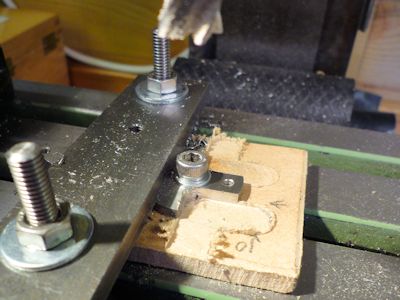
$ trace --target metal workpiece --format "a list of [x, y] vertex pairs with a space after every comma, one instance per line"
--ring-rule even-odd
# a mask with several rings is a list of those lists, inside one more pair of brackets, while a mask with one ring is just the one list
[[181, 101], [185, 98], [188, 92], [188, 87], [179, 81], [177, 75], [171, 70], [170, 47], [170, 41], [165, 38], [160, 38], [158, 35], [158, 29], [153, 30], [153, 57], [154, 71], [147, 75], [147, 79], [137, 85], [136, 92], [140, 99], [146, 102], [154, 104], [168, 104]]
[[[80, 254], [87, 244], [93, 231], [93, 221], [87, 212], [85, 221], [78, 224], [73, 224], [70, 205], [68, 202], [56, 203], [52, 187], [49, 178], [46, 163], [43, 157], [42, 149], [38, 144], [31, 142], [22, 142], [13, 146], [5, 155], [23, 208], [18, 214], [16, 218], [7, 225], [0, 237], [0, 255], [4, 263], [11, 268], [30, 271], [38, 271], [52, 269], [70, 261]], [[86, 222], [85, 234], [77, 241], [77, 234], [81, 232], [79, 226]], [[81, 208], [76, 207], [72, 210], [81, 214]], [[73, 225], [76, 227], [74, 232]]]
[[223, 198], [233, 202], [237, 202], [244, 184], [244, 180], [243, 176], [222, 173], [209, 170], [209, 163], [207, 155], [203, 151], [187, 150], [177, 155], [176, 160], [176, 165], [177, 175], [174, 179], [174, 173], [169, 174], [172, 176], [165, 176], [157, 195], [157, 199], [155, 209], [161, 213], [175, 217], [179, 214], [180, 207], [185, 194], [189, 193], [193, 193], [200, 196], [206, 191], [206, 197], [211, 197], [216, 200], [220, 198], [222, 193], [224, 194]]
[[176, 160], [176, 167], [178, 174], [177, 180], [181, 184], [185, 186], [198, 187], [206, 185], [209, 181], [211, 177], [211, 173], [208, 168], [209, 168], [209, 164], [208, 159], [205, 153], [200, 151], [188, 150], [177, 155]]
[[182, 201], [187, 193], [199, 196], [203, 196], [205, 190], [206, 192], [206, 197], [218, 201], [221, 196], [226, 200], [234, 202], [238, 201], [244, 185], [244, 177], [238, 175], [228, 174], [212, 171], [207, 171], [209, 177], [205, 183], [195, 185], [187, 179], [182, 182], [182, 178], [178, 176], [165, 176], [156, 197], [157, 200], [154, 209], [163, 214], [173, 217], [177, 217], [180, 212]]
[[192, 130], [192, 126], [205, 90], [205, 84], [190, 84], [190, 93], [184, 103], [164, 105], [151, 105], [140, 100], [135, 91], [137, 83], [147, 79], [143, 75], [136, 80], [113, 102], [104, 111], [65, 152], [65, 161], [62, 165], [49, 167], [49, 174], [56, 198], [71, 203], [71, 218], [75, 237], [49, 251], [40, 251], [44, 253], [58, 253], [62, 246], [76, 241], [78, 247], [88, 240], [84, 237], [90, 232], [89, 225], [82, 226], [82, 230], [77, 230], [87, 219], [74, 213], [75, 206], [79, 206], [89, 211], [96, 223], [94, 234], [84, 252], [77, 260], [51, 272], [37, 272], [21, 274], [12, 271], [0, 263], [0, 280], [5, 288], [0, 289], [0, 298], [11, 298], [24, 299], [28, 290], [30, 299], [104, 299], [113, 285], [140, 231], [142, 223], [153, 206], [162, 176], [167, 166], [174, 168], [176, 155], [184, 149], [186, 140]]

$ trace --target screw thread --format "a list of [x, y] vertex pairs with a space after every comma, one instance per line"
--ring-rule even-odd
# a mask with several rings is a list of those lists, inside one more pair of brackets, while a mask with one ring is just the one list
[[57, 218], [59, 212], [48, 175], [45, 161], [42, 154], [41, 148], [36, 143], [28, 142], [15, 144], [6, 154], [7, 162], [12, 176], [25, 213], [26, 218], [30, 225], [35, 226], [39, 226], [45, 224], [54, 222]]
[[170, 52], [170, 43], [168, 39], [164, 38], [160, 38], [158, 35], [158, 28], [153, 31], [153, 53], [154, 73], [154, 77], [159, 80], [165, 80], [171, 78]]

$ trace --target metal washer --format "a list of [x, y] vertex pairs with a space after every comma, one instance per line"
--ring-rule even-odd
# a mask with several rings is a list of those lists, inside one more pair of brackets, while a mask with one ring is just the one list
[[93, 219], [87, 211], [78, 206], [71, 206], [71, 217], [74, 233], [73, 237], [54, 248], [47, 251], [35, 250], [22, 246], [17, 239], [16, 230], [16, 220], [11, 221], [5, 228], [0, 237], [0, 255], [4, 264], [13, 269], [28, 271], [43, 271], [53, 269], [69, 262], [78, 257], [87, 246], [93, 234], [94, 228], [94, 224]]
[[138, 83], [135, 89], [136, 93], [140, 100], [148, 103], [155, 104], [170, 104], [175, 103], [181, 101], [187, 97], [188, 91], [188, 87], [185, 85], [178, 82], [177, 88], [176, 92], [165, 94], [160, 94], [152, 92], [147, 89], [147, 81], [143, 80]]

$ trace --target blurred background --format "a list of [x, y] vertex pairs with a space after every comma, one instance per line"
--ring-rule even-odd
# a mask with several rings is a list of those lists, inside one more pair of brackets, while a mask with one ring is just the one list
[[[163, 1], [157, 0], [120, 0], [116, 1], [100, 0], [3, 0], [2, 4], [0, 30], [0, 43], [3, 47], [13, 78], [70, 85], [120, 93], [137, 74], [149, 72], [152, 68], [151, 31], [157, 24], [157, 16]], [[400, 114], [400, 0], [376, 0], [373, 6], [370, 24], [366, 30], [358, 31], [345, 77], [356, 79], [356, 88], [375, 94], [381, 98], [378, 111]], [[171, 56], [188, 56], [188, 41], [172, 41]], [[39, 49], [42, 43], [46, 44], [47, 53], [41, 55]]]

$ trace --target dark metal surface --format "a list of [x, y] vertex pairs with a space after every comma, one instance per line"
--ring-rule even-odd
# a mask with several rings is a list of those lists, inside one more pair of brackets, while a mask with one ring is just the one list
[[24, 117], [69, 124], [79, 126], [88, 126], [95, 118], [101, 114], [104, 110], [117, 96], [116, 94], [81, 88], [72, 88], [67, 86], [43, 84], [26, 81], [16, 80], [14, 83], [16, 94], [12, 113], [16, 113], [20, 116]]
[[301, 0], [291, 1], [273, 0], [265, 1], [261, 0], [255, 1], [237, 0], [233, 1], [224, 1], [221, 9], [224, 25], [224, 31], [223, 35], [217, 35], [203, 47], [191, 47], [191, 58], [216, 58], [220, 60], [269, 66], [276, 68], [294, 69], [307, 71], [322, 70], [327, 74], [344, 76], [346, 71], [358, 28], [365, 30], [371, 9], [371, 0], [333, 0], [309, 1]]
[[[115, 154], [116, 164], [114, 168], [107, 162], [101, 163], [100, 158], [89, 156], [93, 148], [106, 157], [112, 157], [106, 148], [112, 151], [119, 150], [113, 141], [120, 141], [125, 129], [114, 130], [103, 128], [101, 141], [87, 134], [81, 137], [83, 150], [77, 144], [66, 154], [66, 167], [53, 169], [53, 177], [57, 179], [57, 194], [81, 204], [103, 217], [97, 226], [102, 234], [95, 237], [95, 244], [86, 255], [73, 264], [50, 273], [34, 274], [27, 277], [8, 272], [0, 265], [0, 298], [25, 298], [29, 297], [38, 298], [88, 298], [96, 285], [103, 280], [102, 275], [115, 262], [120, 265], [122, 260], [113, 261], [109, 253], [123, 253], [126, 249], [118, 252], [123, 234], [129, 227], [135, 204], [125, 206], [125, 215], [117, 217], [113, 205], [120, 208], [119, 197], [137, 199], [136, 187], [140, 185], [139, 194], [143, 191], [145, 185], [149, 187], [156, 176], [150, 167], [155, 165], [154, 156], [142, 151], [147, 157], [140, 165], [151, 162], [148, 173], [140, 179], [141, 172], [131, 167], [133, 160], [139, 159], [133, 151], [121, 149], [120, 153], [128, 154], [121, 157]], [[122, 275], [129, 275], [135, 285], [169, 282], [173, 290], [179, 284], [241, 298], [258, 299], [291, 299], [295, 297], [308, 298], [372, 299], [381, 298], [394, 299], [399, 297], [398, 282], [400, 265], [399, 258], [305, 240], [303, 267], [299, 285], [294, 295], [281, 295], [248, 287], [238, 286], [182, 273], [128, 263]], [[400, 137], [366, 131], [260, 115], [208, 108], [202, 112], [203, 121], [222, 125], [222, 129], [264, 136], [391, 156], [400, 156]], [[317, 178], [316, 190], [310, 192], [318, 199], [307, 198], [307, 206], [391, 223], [398, 223], [397, 210], [390, 207], [398, 205], [398, 185], [395, 180], [366, 175], [341, 172], [319, 168], [311, 168], [311, 178]], [[0, 201], [0, 220], [10, 211], [16, 202], [12, 183], [0, 181], [0, 200], [4, 196], [11, 201]], [[69, 105], [69, 94], [74, 97], [69, 88], [59, 90], [54, 88], [54, 98], [59, 93], [60, 97], [52, 108], [56, 110]], [[44, 134], [49, 128], [37, 131], [44, 144], [52, 145], [45, 140], [61, 137], [59, 147], [63, 144], [65, 131], [54, 130], [52, 135]], [[106, 120], [119, 118], [122, 126], [130, 119], [125, 113], [136, 116], [129, 105], [118, 117], [108, 112]], [[77, 105], [90, 107], [91, 99], [90, 94], [74, 89], [78, 95], [84, 95]], [[41, 85], [40, 93], [35, 93], [38, 106], [47, 93], [46, 85]], [[11, 287], [12, 294], [5, 295], [4, 286]], [[102, 105], [106, 106], [113, 99], [105, 97]], [[34, 125], [30, 129], [28, 120], [26, 130], [35, 134]], [[18, 278], [23, 280], [24, 284], [14, 285]], [[36, 84], [28, 84], [32, 90], [37, 90]], [[135, 135], [127, 135], [130, 144]], [[117, 145], [124, 148], [128, 140]], [[30, 92], [23, 95], [29, 102]], [[100, 129], [100, 124], [93, 124], [94, 128]], [[88, 174], [93, 166], [94, 174]], [[130, 172], [123, 178], [118, 176]], [[72, 291], [68, 284], [73, 282]], [[10, 220], [10, 215], [2, 221]], [[104, 174], [98, 177], [96, 173]], [[113, 138], [106, 139], [106, 135]]]
[[[96, 222], [95, 233], [92, 244], [84, 255], [75, 262], [51, 272], [22, 274], [13, 273], [0, 264], [0, 282], [8, 288], [0, 290], [0, 298], [61, 299], [77, 299], [102, 298], [106, 296], [128, 255], [144, 218], [151, 207], [162, 171], [170, 159], [180, 150], [179, 145], [183, 146], [191, 127], [191, 120], [198, 107], [205, 86], [197, 85], [190, 85], [190, 95], [183, 103], [161, 106], [154, 106], [138, 102], [134, 91], [136, 82], [120, 95], [111, 105], [65, 153], [65, 164], [60, 167], [54, 167], [49, 170], [56, 196], [60, 200], [67, 200], [88, 210], [93, 216]], [[135, 124], [141, 124], [141, 131], [132, 130]]]
[[14, 90], [13, 88], [11, 76], [9, 70], [8, 71], [7, 61], [4, 55], [3, 50], [4, 49], [0, 48], [0, 110], [4, 110], [7, 104], [13, 100], [14, 96]]
[[356, 35], [364, 14], [364, 6], [367, 5], [368, 0], [328, 0], [325, 17], [320, 39], [318, 53], [315, 60], [314, 70], [322, 70], [327, 74], [344, 76], [347, 69]]
[[19, 200], [13, 183], [12, 182], [4, 181], [0, 180], [0, 222], [3, 222], [2, 221], [13, 208], [15, 208]]
[[[37, 143], [45, 149], [45, 159], [54, 160], [54, 154], [59, 153], [64, 153], [69, 146], [85, 131], [85, 128], [71, 125], [53, 123], [49, 122], [36, 120], [19, 118], [8, 116], [8, 122], [4, 124], [4, 128], [3, 133], [0, 139], [0, 165], [4, 166], [4, 168], [0, 168], [0, 179], [11, 179], [8, 169], [5, 165], [5, 159], [3, 154], [16, 143], [24, 141], [31, 141]], [[0, 124], [0, 131], [2, 128]]]
[[367, 220], [372, 220], [394, 224], [400, 224], [400, 189], [399, 180], [375, 176], [338, 171], [330, 169], [317, 167], [309, 167], [308, 174], [308, 179], [306, 203], [306, 208], [311, 209], [315, 209], [361, 218]]
[[318, 49], [328, 0], [310, 0], [306, 1], [280, 0], [250, 0], [236, 0], [234, 1], [223, 1], [221, 12], [223, 19], [224, 30], [223, 34], [217, 36], [216, 56], [219, 60], [261, 65], [272, 67], [308, 71], [313, 71], [314, 64]]
[[398, 157], [400, 156], [400, 137], [395, 135], [391, 135], [365, 130], [335, 126], [324, 124], [263, 115], [212, 108], [205, 108], [202, 112], [200, 126], [205, 126], [208, 124], [216, 124], [221, 126], [222, 130], [240, 132], [249, 134], [299, 142], [345, 149], [369, 153]]
[[[302, 262], [302, 269], [298, 284], [294, 292], [290, 295], [280, 294], [264, 290], [237, 285], [174, 271], [129, 262], [125, 266], [121, 274], [123, 278], [138, 286], [149, 285], [174, 290], [185, 291], [193, 296], [201, 297], [202, 293], [191, 288], [207, 291], [202, 295], [212, 292], [241, 299], [355, 299], [398, 299], [400, 295], [399, 284], [398, 280], [400, 275], [400, 258], [394, 257], [319, 242], [304, 240], [304, 252]], [[218, 297], [214, 295], [214, 299]]]
[[38, 144], [43, 147], [48, 147], [48, 152], [54, 151], [57, 152], [63, 152], [84, 132], [86, 128], [82, 127], [36, 120], [20, 118], [15, 118], [15, 121], [6, 134], [1, 137], [0, 146], [0, 152], [4, 152], [9, 148], [16, 143], [29, 140]]

